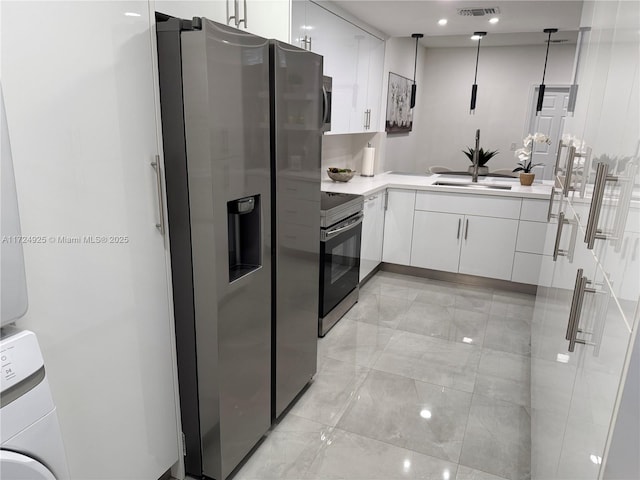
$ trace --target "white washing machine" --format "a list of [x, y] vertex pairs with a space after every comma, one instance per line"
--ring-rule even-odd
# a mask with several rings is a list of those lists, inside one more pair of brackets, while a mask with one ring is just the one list
[[17, 329], [13, 327], [3, 327], [0, 339], [1, 376], [0, 413], [0, 479], [5, 480], [64, 480], [69, 478], [64, 448], [55, 407], [45, 372], [43, 358], [35, 334], [30, 331]]

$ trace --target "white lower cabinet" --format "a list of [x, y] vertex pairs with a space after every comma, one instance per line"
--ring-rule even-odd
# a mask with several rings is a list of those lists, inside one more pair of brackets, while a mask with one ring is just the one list
[[384, 229], [383, 262], [392, 263], [402, 265], [410, 265], [410, 261], [415, 202], [416, 202], [416, 190], [394, 189], [387, 189], [387, 196]]
[[382, 260], [385, 213], [385, 200], [386, 190], [366, 197], [364, 205], [364, 215], [362, 233], [360, 264], [359, 280], [361, 281], [377, 267]]
[[[422, 268], [508, 280], [511, 278], [518, 228], [518, 218], [520, 211], [520, 199], [443, 193], [418, 192], [417, 197], [414, 221], [410, 265]], [[495, 216], [470, 215], [465, 212], [484, 213]]]
[[518, 226], [518, 220], [452, 214], [436, 212], [415, 211], [411, 258], [411, 266], [509, 280], [511, 276]]
[[506, 280], [510, 280], [511, 276], [518, 228], [518, 220], [487, 217], [465, 216], [464, 234], [462, 236], [462, 246], [460, 254], [459, 273], [475, 275]]
[[464, 219], [464, 215], [425, 211], [415, 211], [411, 256], [411, 265], [417, 267], [450, 272], [458, 272], [461, 243], [462, 226]]

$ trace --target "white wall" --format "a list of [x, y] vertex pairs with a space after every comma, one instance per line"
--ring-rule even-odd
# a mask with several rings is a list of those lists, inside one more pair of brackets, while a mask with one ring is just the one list
[[370, 143], [375, 149], [374, 174], [380, 173], [384, 171], [380, 159], [382, 152], [381, 144], [384, 134], [380, 133], [360, 133], [358, 134], [324, 135], [322, 145], [322, 179], [328, 179], [329, 178], [326, 172], [327, 168], [331, 167], [344, 168], [349, 168], [358, 172], [362, 172], [362, 166], [363, 150]]
[[[416, 105], [413, 112], [413, 131], [407, 134], [400, 134], [382, 135], [380, 142], [380, 157], [378, 161], [383, 171], [415, 171], [417, 159], [416, 153], [423, 141], [420, 132], [425, 120], [424, 112], [421, 106], [426, 98], [426, 91], [429, 85], [424, 76], [426, 52], [424, 48], [419, 46], [418, 51], [416, 78], [417, 92]], [[385, 48], [385, 57], [382, 98], [383, 106], [381, 111], [386, 112], [389, 71], [413, 80], [415, 49], [415, 39], [407, 37], [405, 38], [391, 38], [387, 40]], [[384, 132], [384, 126], [385, 118], [381, 118], [380, 131]]]
[[[520, 148], [528, 117], [533, 88], [541, 81], [546, 45], [539, 46], [481, 47], [478, 72], [478, 95], [475, 115], [469, 115], [470, 98], [475, 66], [476, 48], [427, 48], [424, 74], [426, 91], [419, 99], [422, 119], [415, 134], [421, 141], [415, 153], [415, 171], [426, 171], [430, 165], [445, 165], [457, 170], [466, 169], [470, 161], [460, 152], [467, 146], [473, 146], [476, 128], [481, 130], [481, 146], [487, 149], [498, 149], [501, 153], [489, 162], [490, 169], [515, 168], [516, 160], [510, 148], [513, 142]], [[575, 45], [551, 45], [545, 85], [570, 84], [575, 49]]]

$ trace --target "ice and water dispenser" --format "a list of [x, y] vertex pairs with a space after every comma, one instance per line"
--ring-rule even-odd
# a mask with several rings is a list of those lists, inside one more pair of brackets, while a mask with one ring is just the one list
[[260, 194], [231, 201], [227, 203], [228, 223], [229, 273], [229, 281], [232, 282], [261, 267], [261, 258], [262, 248]]

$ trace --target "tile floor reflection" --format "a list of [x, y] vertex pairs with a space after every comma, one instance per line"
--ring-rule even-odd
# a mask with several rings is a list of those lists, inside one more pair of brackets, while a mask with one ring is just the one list
[[389, 480], [396, 479], [481, 480], [518, 480], [530, 478], [530, 325], [535, 296], [442, 282], [379, 271], [361, 290], [360, 300], [318, 344], [318, 372], [311, 385], [236, 474], [234, 480], [301, 479]]

